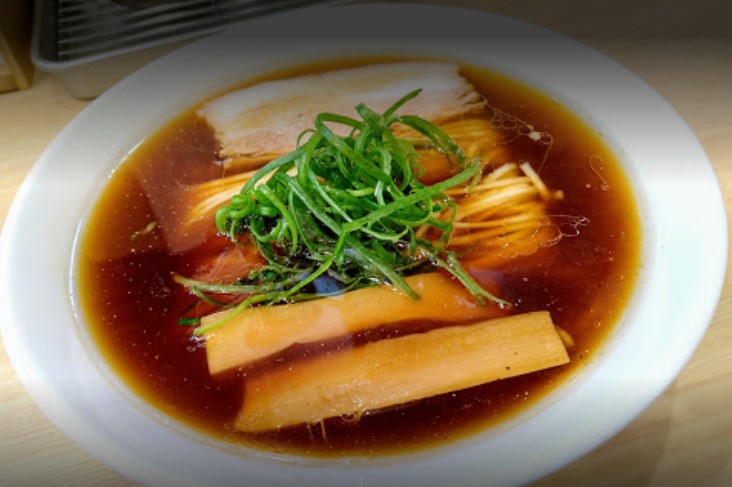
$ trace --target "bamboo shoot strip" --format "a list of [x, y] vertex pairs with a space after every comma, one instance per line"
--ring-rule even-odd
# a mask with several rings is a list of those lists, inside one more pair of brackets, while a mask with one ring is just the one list
[[265, 431], [305, 423], [316, 423], [325, 419], [345, 415], [354, 415], [471, 387], [564, 364], [570, 360], [548, 312], [535, 312], [495, 319], [472, 325], [446, 327], [423, 333], [369, 343], [361, 347], [334, 352], [246, 380], [244, 403], [234, 427], [245, 432]]
[[[426, 319], [445, 322], [458, 322], [499, 316], [504, 313], [497, 307], [478, 305], [474, 297], [456, 281], [437, 272], [406, 277], [407, 282], [421, 297], [416, 300], [389, 286], [379, 286], [360, 289], [337, 296], [310, 301], [274, 306], [263, 306], [245, 309], [223, 325], [205, 334], [208, 365], [211, 375], [246, 365], [253, 361], [281, 351], [295, 344], [318, 342], [369, 329], [381, 325], [409, 320]], [[225, 319], [231, 311], [227, 310], [202, 318], [202, 326]]]

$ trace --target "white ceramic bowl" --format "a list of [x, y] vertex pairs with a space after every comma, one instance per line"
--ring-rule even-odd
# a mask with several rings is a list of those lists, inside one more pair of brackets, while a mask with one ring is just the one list
[[[144, 484], [165, 485], [369, 485], [514, 485], [534, 480], [586, 453], [624, 427], [668, 386], [692, 353], [704, 333], [719, 296], [726, 259], [726, 224], [721, 197], [712, 169], [693, 133], [663, 99], [635, 76], [606, 57], [567, 38], [521, 22], [468, 10], [400, 5], [367, 5], [303, 11], [260, 19], [186, 47], [140, 70], [91, 103], [52, 143], [29, 174], [11, 209], [2, 238], [1, 259], [5, 346], [21, 380], [48, 417], [81, 446], [114, 469]], [[100, 358], [73, 306], [72, 258], [78, 229], [113, 169], [138, 142], [180, 111], [211, 94], [253, 76], [309, 60], [385, 53], [448, 58], [501, 71], [554, 97], [602, 133], [628, 172], [640, 206], [643, 229], [643, 261], [637, 291], [613, 334], [591, 364], [530, 409], [497, 428], [444, 448], [378, 460], [307, 460], [231, 450], [163, 416], [132, 394]], [[313, 32], [328, 33], [313, 39]]]

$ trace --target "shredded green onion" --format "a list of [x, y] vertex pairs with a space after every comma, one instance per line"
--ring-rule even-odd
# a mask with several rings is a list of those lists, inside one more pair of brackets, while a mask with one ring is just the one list
[[[313, 299], [312, 287], [318, 278], [327, 276], [348, 290], [379, 284], [390, 284], [416, 300], [420, 297], [403, 279], [410, 274], [441, 268], [453, 275], [484, 305], [487, 299], [501, 305], [506, 303], [482, 289], [460, 265], [454, 255], [446, 250], [453, 223], [435, 217], [446, 212], [455, 214], [455, 203], [444, 191], [468, 182], [481, 172], [480, 162], [467, 160], [461, 148], [446, 134], [432, 123], [413, 115], [398, 115], [397, 110], [421, 92], [417, 89], [402, 98], [381, 115], [361, 104], [355, 108], [361, 120], [324, 112], [316, 116], [314, 128], [300, 135], [298, 149], [263, 166], [216, 215], [216, 228], [236, 242], [249, 235], [266, 261], [265, 267], [234, 284], [224, 285], [202, 283], [178, 276], [176, 281], [198, 292], [251, 294], [238, 304], [229, 319], [251, 305]], [[450, 178], [429, 186], [420, 183], [416, 175], [420, 169], [416, 146], [438, 149], [456, 166], [456, 173]], [[423, 136], [424, 140], [397, 138], [391, 127], [398, 123], [411, 128]], [[431, 240], [418, 237], [416, 230], [424, 225], [431, 225]], [[349, 127], [348, 136], [339, 136], [330, 128], [337, 123]], [[198, 328], [197, 335], [209, 330]]]

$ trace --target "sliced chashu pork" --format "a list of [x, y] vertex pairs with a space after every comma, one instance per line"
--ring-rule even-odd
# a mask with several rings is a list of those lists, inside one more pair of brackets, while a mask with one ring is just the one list
[[[436, 122], [468, 113], [483, 108], [484, 101], [471, 84], [461, 76], [457, 64], [426, 62], [404, 62], [363, 66], [262, 83], [226, 94], [207, 103], [198, 112], [214, 129], [221, 146], [220, 155], [227, 160], [245, 159], [264, 160], [292, 151], [301, 132], [313, 127], [315, 116], [323, 111], [356, 117], [355, 107], [361, 102], [380, 114], [398, 100], [411, 91], [422, 88], [421, 95], [410, 101], [401, 111]], [[346, 135], [347, 126], [334, 126], [338, 135]]]

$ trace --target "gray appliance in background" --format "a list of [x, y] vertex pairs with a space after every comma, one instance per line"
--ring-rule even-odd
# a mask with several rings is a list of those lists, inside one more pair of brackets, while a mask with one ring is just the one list
[[333, 0], [36, 0], [31, 57], [37, 69], [54, 74], [74, 97], [85, 99], [93, 98], [130, 73], [156, 58], [200, 37], [216, 32], [248, 19], [289, 9], [302, 8], [315, 5], [335, 4], [348, 2]]

